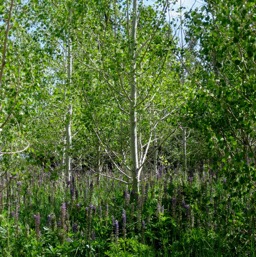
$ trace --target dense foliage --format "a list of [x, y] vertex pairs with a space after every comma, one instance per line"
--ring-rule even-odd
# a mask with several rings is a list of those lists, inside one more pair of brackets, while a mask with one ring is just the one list
[[[241, 1], [208, 0], [200, 7], [188, 12], [178, 20], [172, 19], [174, 3], [160, 0], [146, 4], [138, 0], [62, 1], [9, 0], [0, 2], [0, 215], [0, 256], [203, 256], [255, 256], [255, 244], [256, 118], [255, 84], [256, 80], [256, 38], [256, 4], [251, 0]], [[180, 7], [179, 16], [184, 11]]]

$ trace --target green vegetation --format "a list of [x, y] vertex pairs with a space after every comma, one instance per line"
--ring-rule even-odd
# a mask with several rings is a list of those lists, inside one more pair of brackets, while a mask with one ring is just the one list
[[255, 251], [255, 194], [253, 189], [247, 194], [243, 196], [232, 194], [228, 182], [220, 178], [216, 178], [216, 174], [206, 171], [201, 174], [195, 173], [193, 177], [183, 178], [177, 173], [172, 174], [168, 172], [162, 174], [158, 179], [151, 177], [145, 182], [141, 183], [141, 192], [136, 207], [131, 200], [131, 193], [125, 185], [104, 178], [97, 184], [97, 179], [90, 176], [82, 175], [74, 176], [69, 187], [61, 182], [52, 180], [49, 175], [42, 172], [21, 183], [11, 182], [12, 191], [9, 196], [9, 207], [11, 212], [2, 211], [0, 227], [1, 246], [0, 250], [1, 256], [252, 256]]
[[184, 10], [180, 7], [180, 19], [171, 18], [174, 3], [160, 0], [145, 4], [139, 0], [62, 1], [9, 0], [0, 2], [0, 256], [6, 257], [81, 256], [183, 256], [195, 257], [220, 256], [255, 256], [256, 227], [256, 192], [256, 97], [255, 93], [256, 69], [256, 21], [254, 1], [220, 0], [207, 0], [202, 6], [181, 15]]

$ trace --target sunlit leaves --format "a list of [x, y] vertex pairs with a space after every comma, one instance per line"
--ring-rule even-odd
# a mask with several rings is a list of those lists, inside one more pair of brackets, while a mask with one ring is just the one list
[[[218, 142], [220, 148], [219, 150], [224, 157], [226, 168], [228, 168], [233, 159], [239, 156], [239, 160], [251, 165], [256, 160], [252, 155], [254, 148], [254, 141], [247, 138], [253, 138], [255, 134], [253, 127], [255, 114], [255, 71], [254, 40], [252, 35], [256, 25], [253, 16], [255, 5], [249, 2], [225, 1], [208, 1], [204, 10], [198, 10], [191, 13], [190, 33], [188, 33], [192, 38], [196, 37], [198, 41], [197, 57], [201, 64], [198, 63], [198, 70], [194, 70], [192, 81], [197, 81], [195, 88], [196, 101], [194, 100], [190, 103], [190, 107], [194, 112], [194, 119], [190, 122], [195, 124], [207, 133], [211, 133], [207, 127], [208, 126], [223, 140]], [[205, 10], [209, 19], [205, 19]], [[232, 156], [228, 160], [227, 156]]]

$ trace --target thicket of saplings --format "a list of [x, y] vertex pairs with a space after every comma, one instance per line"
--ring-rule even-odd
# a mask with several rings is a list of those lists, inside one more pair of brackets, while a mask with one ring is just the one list
[[28, 166], [22, 171], [22, 175], [11, 175], [14, 168], [4, 164], [1, 178], [0, 221], [0, 255], [17, 257], [42, 256], [173, 256], [255, 256], [255, 196], [253, 183], [237, 181], [234, 188], [234, 182], [230, 183], [228, 176], [224, 177], [221, 172], [205, 165], [202, 171], [197, 170], [189, 174], [180, 169], [159, 169], [158, 175], [145, 171], [145, 179], [140, 182], [140, 194], [136, 203], [132, 199], [131, 185], [116, 180], [103, 177], [98, 180], [97, 174], [90, 174], [83, 172], [74, 172], [69, 184], [62, 180], [61, 176], [53, 177], [51, 172], [46, 172], [37, 166]]

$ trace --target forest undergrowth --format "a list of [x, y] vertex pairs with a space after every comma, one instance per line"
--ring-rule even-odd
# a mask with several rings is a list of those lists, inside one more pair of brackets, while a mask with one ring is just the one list
[[183, 172], [170, 170], [154, 175], [149, 175], [140, 185], [140, 194], [136, 204], [132, 199], [132, 193], [129, 185], [103, 177], [99, 181], [97, 176], [85, 174], [74, 174], [69, 184], [59, 179], [52, 180], [50, 173], [38, 172], [20, 181], [18, 177], [13, 177], [8, 184], [1, 192], [0, 241], [0, 255], [17, 257], [52, 256], [202, 256], [255, 256], [255, 196], [252, 189], [244, 193], [233, 191], [227, 179], [210, 170], [205, 170], [189, 176]]

